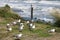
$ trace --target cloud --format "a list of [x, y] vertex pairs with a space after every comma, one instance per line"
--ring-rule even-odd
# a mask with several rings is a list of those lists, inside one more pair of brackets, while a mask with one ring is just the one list
[[60, 5], [60, 2], [56, 1], [39, 1], [39, 3], [46, 4], [58, 5]]
[[22, 2], [29, 3], [36, 3], [38, 1], [24, 1]]

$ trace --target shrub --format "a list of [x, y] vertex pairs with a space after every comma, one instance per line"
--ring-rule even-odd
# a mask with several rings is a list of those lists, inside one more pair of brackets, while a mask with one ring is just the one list
[[51, 14], [54, 18], [55, 16], [56, 23], [55, 21], [54, 25], [60, 27], [60, 14], [59, 10], [55, 9]]

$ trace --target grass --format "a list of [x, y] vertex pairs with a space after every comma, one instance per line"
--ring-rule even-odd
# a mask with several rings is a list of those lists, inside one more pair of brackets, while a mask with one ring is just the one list
[[[0, 29], [0, 39], [2, 39], [8, 37], [7, 34], [10, 36], [10, 35], [13, 36], [15, 34], [19, 33], [23, 33], [23, 35], [25, 35], [26, 37], [26, 35], [30, 36], [34, 35], [32, 36], [36, 35], [38, 37], [49, 37], [54, 35], [48, 33], [47, 31], [53, 28], [58, 29], [58, 27], [54, 27], [50, 25], [39, 23], [35, 23], [36, 27], [34, 30], [30, 31], [28, 28], [27, 24], [25, 22], [24, 24], [25, 26], [22, 32], [19, 32], [18, 29], [18, 25], [12, 26], [13, 30], [11, 32], [7, 33], [1, 33], [6, 31], [6, 27]], [[7, 25], [5, 24], [11, 22], [11, 20], [4, 20], [4, 21], [0, 23], [0, 24], [5, 25]], [[12, 38], [13, 40], [13, 37]]]

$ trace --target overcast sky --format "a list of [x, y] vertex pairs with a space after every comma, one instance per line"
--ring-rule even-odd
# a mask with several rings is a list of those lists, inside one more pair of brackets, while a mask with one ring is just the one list
[[[54, 0], [56, 1], [48, 0], [49, 1], [41, 0], [0, 0], [0, 6], [7, 4], [11, 5], [9, 6], [13, 6], [17, 5], [18, 6], [24, 4], [24, 5], [29, 5], [29, 3], [30, 3], [34, 4], [35, 2], [35, 6], [36, 5], [40, 4], [38, 5], [42, 4], [47, 5], [45, 4], [52, 5], [59, 5], [60, 7], [60, 0]], [[26, 4], [26, 3], [27, 3], [28, 4]]]
[[[60, 0], [32, 0], [35, 1], [60, 1]], [[21, 0], [24, 1], [28, 1], [26, 0]]]

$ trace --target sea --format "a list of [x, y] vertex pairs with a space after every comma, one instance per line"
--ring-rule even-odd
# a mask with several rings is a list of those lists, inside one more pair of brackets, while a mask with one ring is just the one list
[[37, 20], [42, 19], [40, 20], [51, 21], [52, 20], [53, 22], [54, 18], [50, 13], [48, 10], [50, 10], [54, 8], [60, 8], [60, 0], [0, 0], [0, 7], [2, 7], [6, 5], [7, 4], [10, 6], [12, 10], [18, 14], [23, 18], [27, 20], [30, 20], [31, 18], [31, 4], [33, 8], [33, 19], [35, 20], [36, 19]]

